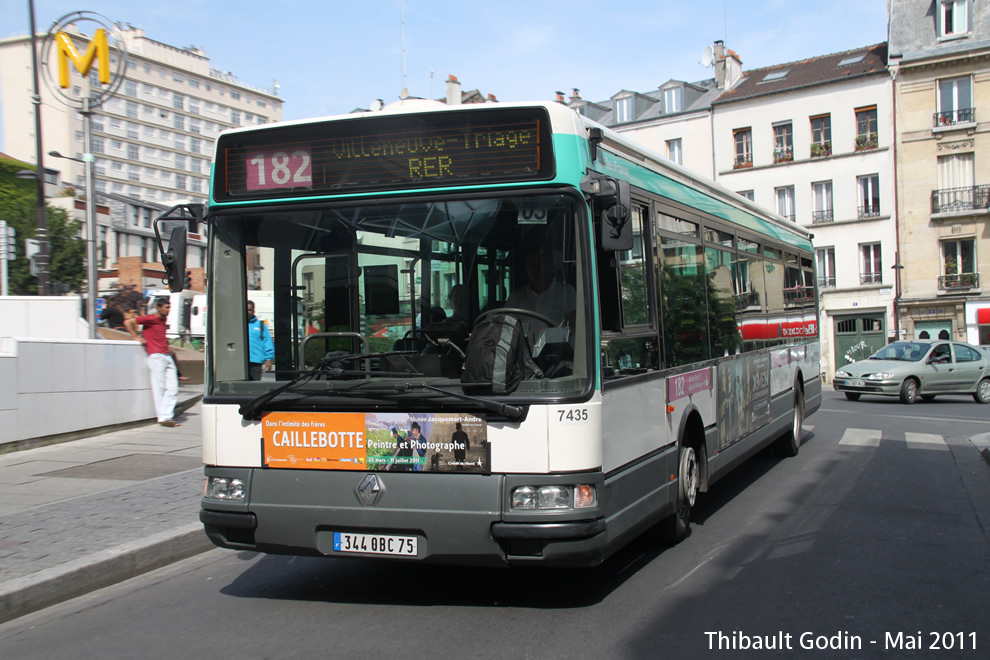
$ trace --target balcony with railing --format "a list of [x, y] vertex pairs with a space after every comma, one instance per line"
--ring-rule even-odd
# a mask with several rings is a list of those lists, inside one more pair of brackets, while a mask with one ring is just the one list
[[828, 210], [814, 211], [812, 214], [812, 220], [813, 224], [821, 224], [834, 222], [834, 215], [833, 210], [829, 209]]
[[860, 279], [861, 285], [867, 285], [882, 284], [882, 273], [861, 273]]
[[990, 209], [990, 184], [978, 186], [933, 190], [931, 200], [931, 210], [932, 214], [984, 210]]
[[934, 113], [933, 124], [935, 128], [942, 127], [953, 126], [959, 124], [969, 124], [975, 122], [975, 108], [967, 108], [965, 109], [951, 110]]
[[827, 276], [829, 277], [819, 276], [818, 279], [818, 285], [819, 289], [834, 288], [836, 287], [836, 280], [835, 276]]
[[872, 205], [860, 206], [858, 208], [858, 218], [861, 219], [879, 217], [881, 213], [880, 212], [880, 204], [870, 204]]
[[784, 163], [793, 161], [793, 148], [789, 146], [787, 147], [774, 147], [774, 163]]
[[979, 273], [957, 273], [959, 274], [941, 275], [938, 278], [938, 289], [941, 291], [954, 291], [967, 290], [980, 287], [980, 282]]

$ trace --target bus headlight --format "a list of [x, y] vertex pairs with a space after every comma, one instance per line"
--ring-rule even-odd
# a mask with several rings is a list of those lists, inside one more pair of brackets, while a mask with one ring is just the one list
[[521, 486], [514, 489], [511, 495], [511, 508], [517, 510], [557, 510], [591, 508], [597, 506], [597, 493], [594, 486], [585, 484], [570, 486], [549, 485], [541, 486]]
[[206, 498], [228, 501], [244, 501], [246, 494], [246, 487], [245, 483], [242, 479], [236, 478], [209, 477], [206, 485], [205, 494]]

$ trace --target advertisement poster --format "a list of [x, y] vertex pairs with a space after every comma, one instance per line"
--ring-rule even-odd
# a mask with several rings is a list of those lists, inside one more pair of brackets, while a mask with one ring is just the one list
[[742, 356], [738, 359], [721, 362], [718, 367], [719, 450], [723, 449], [742, 437], [758, 429], [770, 421], [770, 367], [771, 356], [767, 353]]
[[401, 472], [490, 473], [490, 447], [487, 440], [487, 428], [484, 416], [454, 413], [304, 413], [273, 412], [262, 416], [264, 466], [271, 468], [386, 471]]

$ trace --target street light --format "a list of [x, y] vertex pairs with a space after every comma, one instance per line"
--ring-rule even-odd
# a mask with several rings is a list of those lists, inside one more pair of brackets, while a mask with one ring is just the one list
[[[96, 299], [97, 295], [98, 272], [96, 256], [96, 206], [94, 180], [92, 171], [94, 158], [91, 153], [84, 154], [82, 159], [62, 155], [57, 151], [50, 151], [48, 155], [57, 158], [65, 159], [84, 164], [86, 180], [86, 215], [87, 237], [87, 269], [88, 291], [86, 309], [87, 319], [89, 323], [89, 339], [97, 339]], [[88, 129], [85, 142], [89, 144]]]
[[900, 341], [901, 337], [899, 313], [899, 303], [901, 296], [901, 272], [905, 267], [899, 263], [899, 254], [895, 254], [895, 262], [891, 267], [895, 272], [895, 286], [894, 309], [895, 335], [895, 341]]
[[49, 262], [49, 246], [46, 210], [42, 137], [41, 102], [39, 78], [38, 55], [36, 39], [35, 13], [33, 0], [29, 0], [30, 43], [32, 60], [33, 87], [32, 102], [34, 109], [35, 136], [37, 167], [36, 182], [37, 226], [36, 235], [39, 242], [39, 253], [36, 261], [37, 265], [38, 294], [42, 296], [49, 295], [49, 280], [48, 276]]

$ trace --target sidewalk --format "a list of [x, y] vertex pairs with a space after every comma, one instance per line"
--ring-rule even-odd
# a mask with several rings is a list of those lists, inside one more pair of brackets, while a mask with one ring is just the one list
[[181, 388], [179, 402], [194, 405], [176, 416], [182, 426], [167, 429], [151, 421], [146, 425], [118, 430], [68, 442], [0, 455], [0, 623], [132, 577], [215, 547], [205, 536], [198, 515], [204, 482], [201, 455], [202, 432], [199, 399], [203, 389]]

